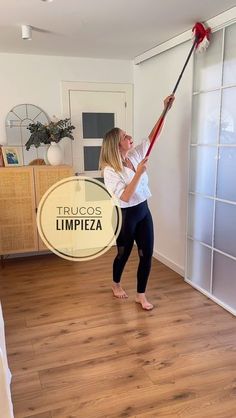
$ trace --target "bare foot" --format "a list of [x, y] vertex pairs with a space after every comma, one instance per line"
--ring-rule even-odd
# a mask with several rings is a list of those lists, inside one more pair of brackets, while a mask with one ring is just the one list
[[115, 283], [113, 282], [112, 286], [112, 290], [115, 297], [123, 299], [121, 298], [128, 298], [128, 296], [124, 290], [122, 288], [119, 283]]
[[155, 307], [150, 303], [149, 303], [145, 295], [145, 293], [137, 293], [135, 300], [135, 302], [141, 304], [142, 308], [145, 310], [151, 310]]

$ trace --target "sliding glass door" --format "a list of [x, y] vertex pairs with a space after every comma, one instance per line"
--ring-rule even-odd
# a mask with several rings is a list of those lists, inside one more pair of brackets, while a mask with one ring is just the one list
[[192, 131], [190, 149], [189, 180], [186, 273], [185, 280], [236, 315], [236, 23], [212, 34], [212, 40], [209, 48], [204, 54], [195, 54], [193, 92], [192, 123]]

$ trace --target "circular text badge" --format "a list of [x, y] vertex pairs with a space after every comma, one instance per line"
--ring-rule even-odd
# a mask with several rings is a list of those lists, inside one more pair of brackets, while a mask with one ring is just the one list
[[92, 259], [98, 257], [107, 251], [115, 242], [121, 228], [122, 219], [121, 210], [116, 199], [105, 187], [103, 183], [92, 178], [76, 176], [61, 180], [53, 185], [44, 195], [41, 200], [38, 208], [37, 217], [37, 223], [40, 236], [47, 247], [56, 254], [63, 258], [75, 261], [80, 261]]

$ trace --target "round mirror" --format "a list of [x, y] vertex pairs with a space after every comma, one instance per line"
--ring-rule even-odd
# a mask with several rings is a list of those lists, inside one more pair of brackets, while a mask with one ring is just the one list
[[12, 108], [8, 114], [6, 118], [6, 129], [7, 145], [17, 148], [19, 155], [21, 159], [22, 165], [28, 165], [32, 161], [40, 158], [44, 158], [45, 154], [45, 150], [46, 146], [44, 144], [38, 148], [31, 147], [29, 151], [26, 151], [25, 144], [28, 140], [30, 136], [30, 132], [26, 127], [31, 123], [35, 123], [38, 121], [44, 124], [48, 124], [50, 120], [47, 114], [40, 108], [32, 104], [21, 104]]

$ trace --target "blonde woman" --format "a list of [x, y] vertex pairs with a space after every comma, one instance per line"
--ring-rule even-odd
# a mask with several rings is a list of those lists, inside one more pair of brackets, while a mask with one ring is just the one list
[[[102, 146], [100, 158], [100, 167], [103, 171], [105, 185], [119, 200], [119, 204], [122, 211], [122, 227], [117, 242], [117, 255], [114, 260], [113, 265], [113, 277], [112, 290], [115, 297], [120, 298], [127, 298], [128, 296], [120, 284], [122, 274], [126, 263], [130, 255], [134, 242], [137, 244], [139, 257], [139, 264], [137, 272], [137, 292], [135, 301], [140, 304], [144, 310], [149, 310], [153, 309], [153, 305], [148, 301], [145, 293], [151, 266], [154, 238], [152, 217], [148, 207], [147, 200], [151, 195], [148, 185], [148, 177], [146, 171], [148, 158], [145, 157], [148, 147], [153, 139], [155, 129], [159, 121], [157, 121], [147, 140], [145, 140], [139, 145], [134, 148], [132, 137], [119, 128], [114, 128], [105, 135]], [[170, 95], [164, 101], [164, 107], [170, 102], [169, 109], [174, 101], [174, 96]]]

